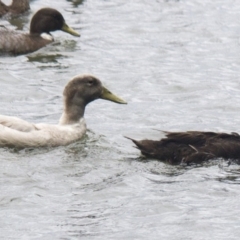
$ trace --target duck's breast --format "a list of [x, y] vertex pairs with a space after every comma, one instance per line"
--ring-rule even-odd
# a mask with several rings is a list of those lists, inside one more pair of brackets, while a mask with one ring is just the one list
[[[36, 126], [39, 130], [39, 133], [37, 133], [39, 139], [41, 138], [40, 134], [42, 134], [40, 132], [43, 132], [43, 135], [47, 136], [48, 134], [49, 138], [47, 146], [56, 146], [67, 145], [71, 143], [81, 139], [84, 135], [85, 134], [87, 129], [86, 126], [85, 119], [82, 118], [79, 122], [74, 124], [68, 125], [58, 125], [40, 124], [36, 124]], [[43, 141], [43, 145], [45, 144]]]

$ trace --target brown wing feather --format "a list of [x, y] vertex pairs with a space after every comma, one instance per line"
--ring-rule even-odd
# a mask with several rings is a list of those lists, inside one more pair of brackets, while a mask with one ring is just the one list
[[0, 1], [0, 17], [1, 17], [7, 13], [8, 11], [8, 9], [6, 5]]
[[19, 14], [23, 13], [29, 10], [30, 8], [29, 4], [29, 0], [20, 0], [22, 1], [17, 0], [13, 0], [11, 5], [10, 6], [6, 6], [1, 0], [0, 3], [0, 17], [2, 17], [4, 15], [9, 13], [10, 14], [15, 16]]
[[35, 51], [52, 42], [52, 41], [41, 38], [39, 35], [35, 35], [25, 34], [15, 31], [11, 31], [6, 29], [1, 29], [0, 32], [0, 52], [3, 53], [10, 53], [15, 55], [28, 53], [31, 52]]
[[240, 160], [240, 136], [235, 133], [230, 134], [224, 133], [205, 132], [193, 131], [189, 131], [187, 132], [165, 132], [166, 137], [158, 141], [146, 140], [138, 141], [131, 139], [136, 145], [141, 152], [148, 157], [156, 158], [163, 161], [168, 162], [172, 164], [179, 164], [182, 162], [193, 163], [191, 162], [199, 163], [207, 160], [216, 158], [233, 159]]

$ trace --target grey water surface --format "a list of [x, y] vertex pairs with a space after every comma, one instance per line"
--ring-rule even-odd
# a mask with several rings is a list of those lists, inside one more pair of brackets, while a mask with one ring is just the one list
[[82, 34], [79, 39], [61, 32], [54, 32], [55, 43], [33, 53], [16, 57], [5, 56], [0, 58], [0, 114], [16, 116], [32, 122], [57, 123], [62, 111], [62, 91], [68, 80], [79, 73], [91, 73], [99, 77], [106, 86], [127, 101], [129, 105], [120, 105], [105, 101], [97, 100], [88, 106], [85, 115], [88, 127], [87, 135], [80, 141], [65, 147], [38, 149], [0, 149], [0, 239], [22, 240], [29, 239], [100, 239], [146, 239], [189, 240], [210, 239], [227, 240], [239, 239], [240, 231], [240, 165], [229, 165], [220, 159], [200, 166], [187, 167], [183, 166], [171, 166], [155, 160], [147, 160], [141, 157], [139, 151], [123, 136], [128, 136], [138, 139], [147, 138], [156, 139], [163, 136], [158, 130], [206, 130], [232, 132], [240, 132], [240, 1], [232, 0], [151, 0], [67, 0], [50, 1], [46, 0], [30, 1], [31, 11], [16, 19], [6, 18], [0, 19], [0, 24], [12, 29], [28, 31], [31, 17], [39, 8], [48, 6], [57, 8], [63, 15], [68, 24]]

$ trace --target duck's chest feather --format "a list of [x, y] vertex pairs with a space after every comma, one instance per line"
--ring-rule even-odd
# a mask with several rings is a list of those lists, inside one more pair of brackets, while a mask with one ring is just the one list
[[41, 48], [54, 41], [50, 34], [47, 38], [38, 34], [25, 34], [13, 31], [5, 30], [0, 29], [0, 53], [8, 53], [16, 55], [29, 53], [37, 50]]
[[84, 119], [82, 118], [79, 122], [74, 124], [68, 125], [60, 125], [42, 124], [44, 123], [36, 124], [31, 124], [32, 129], [29, 128], [27, 132], [17, 130], [13, 128], [7, 127], [1, 124], [0, 125], [0, 146], [17, 147], [41, 147], [52, 146], [52, 147], [56, 146], [67, 145], [82, 138], [82, 137], [86, 132], [86, 124]]

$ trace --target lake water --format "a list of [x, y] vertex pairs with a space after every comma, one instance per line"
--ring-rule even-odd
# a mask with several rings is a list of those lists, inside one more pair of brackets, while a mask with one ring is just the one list
[[70, 239], [144, 239], [189, 240], [210, 239], [227, 240], [239, 239], [240, 231], [240, 167], [236, 165], [227, 166], [226, 162], [218, 160], [199, 166], [187, 167], [167, 165], [161, 162], [142, 158], [131, 142], [122, 136], [128, 136], [138, 139], [148, 138], [155, 139], [162, 137], [161, 133], [155, 130], [206, 130], [232, 132], [239, 132], [240, 92], [240, 1], [230, 0], [191, 0], [131, 0], [87, 0], [63, 1], [36, 0], [30, 2], [32, 11], [17, 19], [1, 19], [0, 24], [10, 28], [28, 31], [31, 17], [39, 8], [48, 6], [57, 8], [63, 15], [68, 24], [82, 34], [79, 39], [62, 32], [54, 32], [55, 42], [37, 52], [17, 57], [0, 57], [1, 88], [0, 93], [0, 113], [19, 117], [32, 122], [57, 123], [62, 111], [62, 92], [66, 82], [78, 73], [92, 73], [101, 79], [104, 85], [127, 101], [129, 105], [120, 105], [100, 100], [96, 101], [88, 106], [85, 115], [88, 127], [87, 135], [80, 141], [65, 147], [17, 150], [4, 148], [0, 148], [0, 238], [13, 240], [32, 239]]

